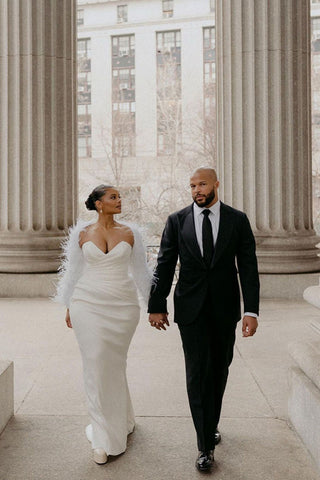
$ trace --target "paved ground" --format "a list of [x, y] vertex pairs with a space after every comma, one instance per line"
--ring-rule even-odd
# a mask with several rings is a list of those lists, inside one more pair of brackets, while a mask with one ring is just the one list
[[[66, 329], [63, 321], [64, 311], [60, 306], [43, 299], [0, 299], [0, 355], [2, 359], [13, 359], [15, 364], [15, 415], [0, 438], [0, 480], [183, 480], [189, 480], [204, 477], [193, 468], [196, 452], [195, 436], [189, 412], [185, 390], [184, 366], [178, 330], [174, 324], [167, 332], [159, 332], [149, 327], [143, 315], [129, 352], [128, 374], [137, 420], [136, 430], [129, 438], [127, 452], [100, 467], [93, 463], [89, 444], [84, 435], [87, 418], [81, 376], [81, 361], [73, 332]], [[314, 317], [318, 317], [318, 310], [302, 301], [269, 301], [263, 301], [259, 331], [253, 339], [243, 339], [239, 330], [220, 426], [224, 441], [216, 448], [216, 464], [210, 476], [218, 480], [319, 480], [320, 476], [311, 458], [296, 434], [287, 423], [287, 372], [291, 361], [287, 353], [287, 346], [290, 341], [313, 338], [314, 334], [307, 324]]]

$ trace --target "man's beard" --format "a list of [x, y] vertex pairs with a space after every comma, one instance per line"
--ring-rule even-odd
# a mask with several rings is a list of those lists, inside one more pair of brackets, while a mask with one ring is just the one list
[[194, 199], [195, 203], [200, 207], [205, 207], [211, 203], [214, 199], [215, 197], [215, 193], [214, 189], [206, 195], [205, 195], [200, 199], [200, 203], [195, 197]]

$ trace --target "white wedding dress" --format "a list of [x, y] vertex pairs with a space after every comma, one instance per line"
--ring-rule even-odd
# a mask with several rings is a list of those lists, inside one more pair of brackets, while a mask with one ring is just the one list
[[101, 448], [109, 455], [118, 455], [126, 450], [127, 436], [134, 429], [135, 421], [126, 376], [126, 364], [129, 345], [139, 320], [140, 311], [136, 286], [128, 271], [132, 249], [129, 243], [122, 241], [106, 254], [99, 249], [92, 241], [86, 241], [82, 247], [84, 262], [82, 273], [75, 286], [70, 301], [70, 319], [79, 344], [82, 357], [85, 389], [87, 398], [91, 425], [86, 431], [92, 442], [92, 449]]

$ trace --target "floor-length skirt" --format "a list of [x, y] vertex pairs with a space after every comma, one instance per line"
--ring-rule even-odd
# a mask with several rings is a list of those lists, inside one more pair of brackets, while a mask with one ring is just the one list
[[103, 448], [108, 455], [117, 455], [125, 451], [128, 433], [132, 432], [135, 424], [134, 415], [127, 382], [126, 372], [127, 354], [130, 343], [139, 319], [139, 309], [138, 305], [126, 306], [110, 306], [101, 308], [101, 306], [77, 300], [71, 303], [70, 314], [82, 357], [84, 382], [92, 428], [92, 448]]

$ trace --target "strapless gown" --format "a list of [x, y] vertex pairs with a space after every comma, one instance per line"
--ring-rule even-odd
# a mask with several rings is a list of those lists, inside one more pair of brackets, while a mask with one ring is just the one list
[[109, 252], [105, 255], [93, 242], [89, 241], [82, 246], [85, 263], [83, 272], [75, 287], [70, 304], [70, 316], [74, 331], [80, 348], [83, 365], [84, 381], [89, 413], [91, 420], [91, 425], [88, 430], [91, 437], [92, 448], [103, 448], [108, 455], [118, 455], [126, 450], [127, 436], [133, 429], [135, 424], [134, 415], [128, 388], [126, 373], [127, 354], [129, 346], [139, 320], [140, 310], [136, 287], [133, 280], [129, 275], [128, 268], [132, 249], [131, 245], [124, 241], [119, 243]]

